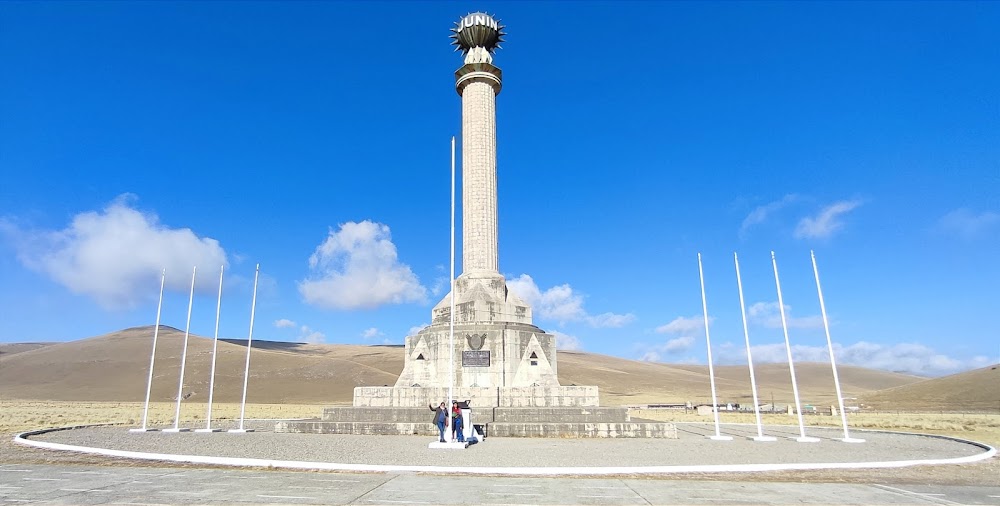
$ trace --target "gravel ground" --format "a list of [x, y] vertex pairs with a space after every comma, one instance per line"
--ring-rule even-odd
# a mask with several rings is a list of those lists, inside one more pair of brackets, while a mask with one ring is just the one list
[[529, 467], [678, 466], [682, 465], [851, 462], [866, 462], [955, 458], [980, 454], [985, 450], [976, 446], [933, 437], [859, 431], [852, 436], [866, 438], [866, 443], [850, 444], [837, 441], [843, 432], [833, 429], [809, 428], [806, 434], [823, 439], [817, 443], [799, 443], [788, 438], [798, 436], [798, 427], [767, 427], [764, 433], [780, 437], [777, 442], [754, 442], [745, 438], [756, 434], [754, 427], [732, 425], [723, 427], [723, 433], [735, 436], [732, 442], [709, 441], [705, 436], [715, 434], [711, 424], [678, 424], [680, 439], [569, 439], [491, 438], [464, 451], [441, 452], [427, 449], [430, 438], [423, 436], [375, 436], [256, 433], [240, 434], [217, 433], [213, 434], [193, 433], [167, 434], [160, 432], [134, 434], [121, 427], [99, 427], [59, 431], [31, 437], [36, 440], [83, 446], [142, 452], [342, 463], [425, 466]]

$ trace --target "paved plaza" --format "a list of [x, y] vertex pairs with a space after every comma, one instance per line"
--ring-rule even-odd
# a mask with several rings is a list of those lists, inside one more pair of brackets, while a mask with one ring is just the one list
[[642, 474], [868, 467], [895, 467], [919, 463], [974, 462], [996, 452], [988, 447], [941, 437], [881, 432], [858, 431], [852, 435], [866, 439], [864, 443], [846, 443], [839, 441], [843, 431], [831, 428], [807, 428], [807, 434], [821, 439], [814, 443], [795, 442], [798, 426], [765, 426], [765, 434], [778, 437], [776, 442], [758, 442], [747, 439], [757, 433], [753, 425], [723, 425], [723, 433], [734, 437], [733, 441], [714, 441], [706, 437], [715, 433], [713, 424], [687, 423], [678, 424], [680, 439], [600, 439], [489, 438], [464, 450], [446, 451], [428, 450], [428, 437], [414, 436], [285, 434], [262, 431], [243, 434], [219, 433], [131, 433], [123, 427], [92, 427], [56, 431], [30, 436], [31, 441], [101, 449], [111, 455], [189, 462], [252, 466], [361, 471], [416, 471], [474, 474], [549, 475]]

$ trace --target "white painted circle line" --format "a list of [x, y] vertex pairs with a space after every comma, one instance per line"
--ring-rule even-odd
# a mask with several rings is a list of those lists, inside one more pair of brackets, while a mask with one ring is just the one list
[[464, 467], [360, 464], [296, 461], [151, 453], [96, 448], [30, 440], [26, 437], [67, 429], [68, 428], [45, 429], [20, 433], [13, 438], [15, 443], [39, 448], [60, 451], [68, 451], [132, 459], [229, 466], [236, 467], [267, 467], [291, 469], [372, 472], [421, 472], [454, 474], [529, 475], [535, 476], [570, 475], [670, 474], [691, 473], [754, 472], [803, 470], [895, 468], [924, 465], [958, 464], [975, 462], [991, 458], [997, 454], [997, 450], [986, 444], [954, 437], [914, 433], [906, 433], [872, 430], [868, 432], [922, 436], [949, 440], [983, 448], [986, 452], [970, 456], [945, 459], [930, 459], [863, 462], [694, 465], [674, 466], [593, 467]]

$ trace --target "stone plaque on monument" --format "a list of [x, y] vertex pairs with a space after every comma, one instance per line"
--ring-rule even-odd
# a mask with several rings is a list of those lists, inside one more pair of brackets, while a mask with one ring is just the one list
[[462, 367], [490, 367], [490, 351], [486, 350], [476, 350], [472, 351], [462, 351]]

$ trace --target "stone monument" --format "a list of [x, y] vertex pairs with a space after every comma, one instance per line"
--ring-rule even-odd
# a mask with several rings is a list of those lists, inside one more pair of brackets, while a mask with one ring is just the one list
[[461, 18], [452, 31], [453, 45], [464, 54], [464, 64], [455, 72], [456, 88], [462, 103], [462, 274], [456, 279], [454, 287], [455, 311], [454, 348], [449, 351], [452, 293], [447, 294], [432, 310], [431, 325], [406, 338], [404, 370], [393, 388], [358, 388], [354, 405], [379, 406], [423, 406], [443, 400], [441, 393], [454, 380], [456, 398], [473, 400], [475, 406], [549, 407], [554, 406], [598, 406], [597, 387], [561, 387], [557, 379], [556, 338], [532, 324], [531, 308], [506, 286], [505, 278], [500, 274], [498, 257], [496, 99], [502, 88], [502, 72], [493, 62], [493, 54], [503, 40], [503, 26], [489, 14], [473, 13]]
[[[450, 390], [455, 400], [471, 400], [473, 424], [488, 426], [490, 435], [570, 437], [677, 437], [673, 424], [630, 422], [626, 408], [600, 407], [597, 386], [561, 386], [558, 380], [556, 337], [533, 325], [531, 307], [509, 290], [499, 270], [498, 249], [496, 130], [496, 98], [502, 88], [502, 70], [493, 64], [493, 54], [503, 40], [504, 26], [488, 14], [477, 12], [462, 17], [452, 29], [453, 45], [464, 54], [464, 64], [455, 72], [456, 89], [462, 100], [462, 274], [454, 281], [453, 290], [432, 309], [431, 324], [405, 340], [405, 366], [394, 387], [355, 387], [353, 407], [327, 408], [321, 420], [279, 423], [275, 430], [294, 432], [385, 434], [436, 434], [427, 406], [446, 401]], [[454, 336], [451, 329], [452, 295], [454, 299]]]

